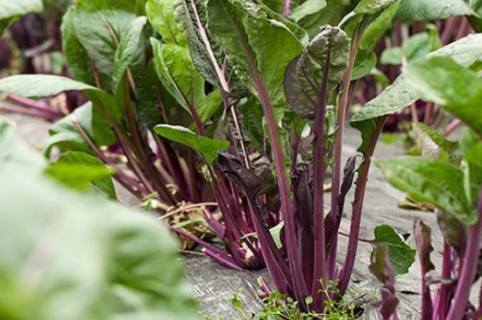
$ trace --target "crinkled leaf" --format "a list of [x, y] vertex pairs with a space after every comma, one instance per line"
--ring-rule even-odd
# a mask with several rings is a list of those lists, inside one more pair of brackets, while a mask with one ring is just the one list
[[[359, 112], [354, 115], [351, 121], [352, 123], [359, 122], [380, 117], [384, 115], [390, 114], [400, 110], [420, 99], [419, 93], [413, 90], [410, 81], [404, 72], [392, 85], [388, 87], [376, 98], [367, 103]], [[446, 46], [428, 55], [428, 57], [439, 56], [450, 56], [458, 63], [467, 67], [471, 65], [480, 58], [482, 51], [482, 35], [471, 35]]]
[[206, 0], [174, 0], [175, 16], [183, 32], [189, 43], [189, 49], [192, 60], [200, 75], [208, 82], [227, 91], [230, 89], [226, 80], [226, 71], [223, 72], [220, 67], [223, 65], [221, 50], [210, 40], [205, 28], [206, 22]]
[[286, 107], [286, 99], [284, 95], [283, 85], [285, 72], [288, 66], [303, 50], [302, 42], [292, 29], [279, 18], [259, 5], [248, 1], [238, 0], [209, 0], [207, 6], [208, 28], [214, 38], [223, 48], [238, 77], [253, 95], [257, 96], [258, 92], [254, 83], [254, 77], [260, 76], [271, 100], [275, 113], [276, 118], [280, 120]]
[[449, 163], [439, 160], [417, 157], [403, 157], [390, 160], [376, 162], [376, 166], [380, 168], [389, 182], [395, 187], [405, 192], [415, 201], [426, 202], [442, 209], [466, 225], [471, 225], [476, 222], [478, 215], [473, 205], [468, 203], [464, 188], [464, 174], [460, 169]]
[[416, 251], [409, 246], [404, 240], [402, 236], [397, 233], [393, 228], [387, 225], [383, 225], [381, 226], [377, 226], [374, 231], [375, 239], [375, 243], [379, 244], [383, 243], [387, 245], [390, 263], [393, 271], [396, 276], [408, 273], [411, 266], [415, 260]]
[[187, 40], [182, 31], [175, 18], [174, 10], [175, 0], [147, 0], [146, 13], [151, 24], [162, 37], [163, 42], [187, 47]]
[[74, 151], [70, 151], [61, 155], [53, 165], [47, 168], [45, 172], [59, 181], [75, 189], [84, 190], [92, 185], [96, 187], [110, 199], [116, 199], [116, 195], [114, 185], [111, 177], [114, 173], [113, 169], [108, 167], [100, 160], [86, 153]]
[[421, 219], [415, 218], [413, 226], [413, 233], [419, 256], [423, 271], [426, 273], [430, 271], [435, 270], [435, 267], [431, 260], [430, 255], [434, 250], [431, 241], [431, 231], [430, 227], [425, 224]]
[[230, 144], [228, 141], [217, 140], [198, 135], [185, 127], [168, 125], [159, 125], [154, 128], [154, 130], [157, 134], [169, 140], [189, 146], [201, 156], [202, 156], [207, 163], [210, 164], [215, 160], [220, 152], [228, 148]]
[[413, 91], [420, 95], [423, 100], [434, 102], [440, 105], [455, 116], [460, 119], [479, 134], [482, 135], [482, 117], [480, 117], [482, 110], [482, 83], [475, 72], [465, 68], [449, 57], [433, 57], [422, 62], [413, 64], [408, 67], [406, 73], [406, 77]]
[[221, 105], [222, 99], [220, 91], [216, 90], [207, 95], [205, 92], [205, 81], [198, 73], [191, 59], [188, 49], [174, 44], [163, 44], [154, 39], [150, 39], [154, 50], [154, 60], [156, 72], [163, 85], [185, 110], [190, 111], [189, 105], [194, 107], [203, 122], [207, 121], [218, 109]]
[[[348, 66], [349, 46], [349, 41], [345, 33], [339, 28], [328, 26], [324, 26], [319, 33], [305, 48], [302, 54], [292, 61], [286, 72], [284, 84], [286, 99], [298, 116], [303, 117], [314, 117], [315, 113], [315, 105], [319, 98], [319, 93], [323, 82], [325, 66], [328, 62], [330, 64], [330, 70], [328, 82], [328, 92], [332, 92], [341, 82]], [[328, 55], [330, 55], [330, 60], [328, 61]]]
[[16, 1], [8, 0], [2, 0], [0, 3], [0, 37], [1, 37], [5, 29], [14, 21], [19, 18], [23, 15], [34, 12], [39, 12], [43, 10], [43, 4], [41, 0], [14, 0]]
[[427, 273], [435, 269], [435, 267], [431, 260], [430, 256], [434, 249], [431, 242], [431, 230], [421, 219], [415, 218], [413, 225], [413, 232], [420, 262], [421, 265], [422, 275], [424, 285], [422, 295], [422, 301], [423, 305], [422, 310], [422, 319], [431, 319], [433, 315], [433, 302], [431, 297], [431, 293], [429, 285], [427, 281]]
[[396, 17], [406, 22], [432, 20], [442, 19], [446, 19], [450, 17], [471, 15], [475, 14], [470, 5], [462, 0], [439, 0], [435, 1], [431, 0], [404, 0]]

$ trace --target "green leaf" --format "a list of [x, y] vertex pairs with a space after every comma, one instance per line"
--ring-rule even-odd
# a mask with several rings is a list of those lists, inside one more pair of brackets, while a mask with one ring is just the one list
[[188, 40], [190, 53], [193, 63], [201, 76], [207, 81], [218, 88], [223, 88], [227, 93], [230, 89], [226, 78], [225, 80], [226, 71], [222, 72], [221, 67], [223, 64], [223, 55], [220, 47], [215, 47], [215, 43], [210, 39], [205, 28], [207, 18], [205, 13], [207, 0], [198, 1], [188, 0], [174, 0], [174, 14], [185, 36]]
[[462, 165], [462, 170], [464, 171], [465, 181], [465, 186], [468, 202], [476, 206], [482, 183], [482, 142], [479, 136], [478, 136], [471, 130], [466, 130], [460, 138], [460, 150], [463, 156]]
[[[329, 26], [324, 26], [316, 37], [306, 46], [301, 55], [292, 61], [286, 72], [285, 77], [284, 87], [286, 98], [288, 102], [299, 117], [309, 117], [311, 118], [315, 116], [315, 106], [314, 102], [318, 101], [321, 88], [323, 82], [325, 66], [328, 62], [330, 66], [330, 71], [328, 79], [328, 92], [332, 93], [334, 90], [342, 81], [348, 66], [349, 46], [349, 41], [344, 31], [338, 28]], [[332, 58], [328, 61], [328, 54]]]
[[83, 152], [69, 151], [68, 153], [62, 154], [54, 164], [46, 169], [46, 173], [54, 178], [58, 181], [63, 183], [75, 189], [84, 190], [88, 188], [91, 184], [96, 187], [110, 199], [116, 199], [116, 194], [113, 182], [111, 178], [114, 173], [113, 169], [108, 167], [101, 161], [97, 158]]
[[166, 125], [159, 125], [154, 128], [154, 130], [157, 134], [167, 139], [190, 147], [201, 156], [202, 156], [207, 163], [210, 164], [217, 158], [219, 152], [223, 151], [229, 147], [229, 142], [220, 140], [213, 139], [198, 135], [185, 127]]
[[102, 83], [102, 87], [111, 92], [114, 88], [112, 82], [114, 71], [114, 58], [119, 45], [121, 41], [127, 34], [131, 26], [131, 22], [137, 18], [136, 12], [133, 13], [135, 1], [132, 1], [130, 5], [125, 1], [89, 0], [79, 0], [75, 6], [75, 10], [73, 10], [73, 23], [76, 37], [87, 53], [95, 68], [99, 73], [99, 77]]
[[26, 14], [36, 12], [41, 12], [43, 9], [43, 4], [41, 0], [17, 0], [13, 1], [7, 0], [2, 0], [0, 3], [0, 37], [1, 37], [5, 29], [15, 20]]
[[15, 129], [0, 118], [0, 170], [11, 165], [20, 166], [24, 167], [25, 170], [40, 171], [46, 165], [46, 161], [38, 156], [38, 154], [20, 138], [15, 131]]
[[202, 122], [206, 122], [217, 110], [221, 106], [222, 100], [220, 91], [216, 90], [207, 95], [205, 92], [205, 80], [200, 76], [191, 60], [188, 49], [174, 44], [163, 44], [153, 38], [151, 40], [154, 52], [154, 62], [157, 75], [164, 86], [170, 93], [186, 111], [190, 112], [190, 105], [196, 110]]
[[61, 27], [62, 39], [62, 45], [63, 53], [71, 74], [74, 79], [90, 85], [95, 85], [95, 80], [91, 65], [91, 61], [87, 54], [87, 52], [82, 45], [75, 31], [75, 7], [71, 6], [64, 16]]
[[395, 275], [402, 275], [408, 273], [411, 266], [415, 260], [416, 251], [412, 248], [404, 241], [403, 237], [399, 234], [391, 227], [387, 225], [382, 225], [376, 227], [374, 231], [375, 241], [376, 245], [377, 244], [385, 243], [388, 247], [388, 253], [392, 268]]
[[76, 81], [66, 77], [50, 75], [19, 75], [6, 78], [0, 80], [0, 92], [12, 93], [26, 97], [42, 97], [56, 95], [63, 92], [70, 91], [81, 91], [86, 94], [93, 104], [108, 111], [115, 119], [121, 119], [123, 116], [123, 102], [119, 101], [114, 97], [105, 91], [84, 83]]
[[474, 206], [468, 203], [464, 189], [464, 174], [460, 169], [444, 161], [426, 158], [416, 157], [402, 157], [390, 160], [376, 162], [376, 166], [380, 168], [389, 182], [395, 187], [407, 193], [413, 201], [427, 202], [446, 211], [446, 212], [466, 225], [471, 225], [476, 222], [478, 216]]
[[431, 0], [404, 0], [397, 15], [397, 18], [407, 22], [443, 19], [446, 19], [450, 17], [471, 15], [475, 14], [471, 7], [463, 0], [439, 0], [435, 1]]
[[174, 12], [174, 6], [175, 0], [147, 0], [146, 13], [151, 24], [162, 37], [163, 42], [170, 44], [174, 44], [187, 47], [187, 40], [183, 33], [176, 22]]
[[456, 149], [458, 145], [458, 144], [459, 143], [450, 141], [447, 139], [445, 137], [442, 133], [434, 129], [429, 127], [422, 123], [419, 123], [415, 126], [424, 133], [438, 146], [444, 150], [450, 153], [454, 152]]
[[209, 0], [207, 6], [208, 28], [213, 37], [223, 48], [238, 77], [253, 95], [257, 96], [258, 92], [254, 83], [253, 72], [259, 74], [267, 91], [278, 120], [280, 120], [287, 105], [283, 87], [285, 72], [288, 66], [303, 50], [302, 42], [294, 32], [297, 30], [279, 20], [283, 20], [260, 6], [248, 1], [240, 0]]
[[382, 64], [389, 65], [401, 65], [403, 62], [403, 55], [404, 57], [403, 49], [400, 47], [392, 47], [394, 48], [389, 48], [383, 51], [380, 61]]
[[360, 79], [370, 74], [376, 68], [377, 60], [377, 56], [371, 51], [359, 50], [355, 60], [354, 68], [352, 72], [351, 80], [355, 80]]
[[[98, 320], [145, 319], [200, 320], [197, 307], [185, 280], [181, 262], [179, 258], [177, 242], [159, 222], [140, 211], [132, 210], [112, 202], [94, 193], [79, 193], [58, 183], [42, 174], [47, 164], [39, 154], [34, 152], [19, 138], [12, 127], [0, 121], [0, 202], [2, 206], [0, 217], [0, 311], [0, 319], [5, 320], [34, 319], [39, 320], [77, 320], [94, 319]], [[162, 273], [158, 270], [162, 264]]]
[[296, 22], [297, 23], [301, 21], [301, 20], [322, 10], [326, 8], [327, 4], [326, 0], [307, 0], [307, 1], [303, 3], [297, 7], [291, 12], [290, 19]]
[[406, 56], [406, 61], [410, 62], [418, 60], [425, 57], [431, 50], [430, 35], [425, 32], [412, 36], [404, 42], [402, 47], [405, 58]]
[[109, 124], [101, 114], [93, 107], [92, 103], [88, 103], [78, 108], [74, 112], [53, 124], [49, 130], [50, 138], [45, 148], [45, 154], [49, 156], [53, 147], [57, 146], [63, 150], [73, 150], [93, 153], [91, 148], [82, 135], [74, 122], [77, 122], [97, 147], [108, 146], [115, 142], [116, 138]]
[[127, 71], [131, 67], [139, 67], [145, 64], [145, 39], [143, 33], [147, 21], [147, 17], [139, 17], [131, 22], [127, 34], [123, 37], [115, 54], [114, 63], [113, 86], [114, 90], [118, 92]]
[[[420, 99], [420, 95], [412, 89], [410, 81], [404, 72], [392, 85], [388, 87], [376, 98], [369, 102], [357, 113], [353, 117], [351, 122], [354, 123], [376, 118], [396, 112], [410, 105]], [[434, 52], [430, 53], [427, 57], [442, 56], [450, 56], [458, 63], [467, 67], [471, 65], [480, 58], [482, 51], [482, 35], [479, 34], [475, 35], [471, 35], [446, 46]]]
[[374, 48], [378, 43], [380, 39], [391, 24], [394, 17], [400, 5], [401, 0], [362, 0], [357, 6], [354, 11], [346, 16], [340, 24], [350, 37], [355, 40], [361, 36], [358, 53], [356, 59], [358, 61], [356, 73], [352, 78], [357, 79], [367, 75], [372, 70], [367, 67], [376, 65], [376, 57], [372, 53]]
[[434, 102], [438, 104], [458, 118], [474, 130], [480, 135], [482, 135], [482, 119], [480, 116], [482, 112], [482, 83], [477, 74], [470, 70], [465, 68], [449, 57], [433, 57], [428, 60], [410, 65], [407, 69], [406, 76], [413, 90], [419, 94], [423, 100]]

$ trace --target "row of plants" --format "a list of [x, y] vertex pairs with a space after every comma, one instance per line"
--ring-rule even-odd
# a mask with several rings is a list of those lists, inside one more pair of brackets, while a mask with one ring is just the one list
[[[89, 102], [69, 111], [52, 125], [41, 172], [70, 189], [100, 191], [111, 200], [120, 200], [113, 180], [136, 197], [143, 210], [148, 211], [175, 233], [201, 246], [205, 254], [226, 268], [254, 270], [268, 268], [274, 288], [261, 281], [263, 296], [288, 296], [293, 314], [307, 313], [306, 319], [335, 319], [343, 305], [355, 265], [364, 208], [363, 204], [374, 150], [390, 116], [409, 109], [425, 156], [376, 162], [391, 184], [407, 193], [412, 200], [434, 205], [445, 243], [441, 275], [432, 274], [430, 228], [419, 219], [414, 222], [413, 236], [422, 267], [421, 302], [422, 319], [479, 319], [482, 310], [469, 302], [470, 287], [478, 274], [478, 255], [482, 230], [481, 175], [480, 60], [482, 53], [482, 36], [473, 33], [480, 24], [478, 1], [452, 1], [368, 0], [342, 2], [318, 0], [299, 1], [191, 0], [140, 0], [134, 1], [80, 0], [67, 8], [61, 27], [63, 54], [70, 77], [51, 75], [17, 75], [0, 80], [0, 89], [11, 100], [31, 107], [50, 122], [60, 117], [42, 99], [73, 91], [83, 93]], [[417, 254], [392, 227], [383, 224], [374, 230], [371, 271], [383, 286], [377, 308], [384, 319], [398, 319], [395, 277], [407, 273]], [[42, 1], [22, 0], [17, 3], [0, 3], [0, 25], [6, 27], [13, 19], [28, 12], [42, 10]], [[350, 125], [359, 131], [363, 140], [357, 153], [342, 162], [344, 131], [351, 113]], [[347, 249], [339, 246], [340, 225], [350, 190], [354, 189]], [[450, 122], [446, 135], [462, 124], [468, 129], [456, 143], [448, 140], [436, 128]], [[153, 297], [148, 306], [157, 312], [171, 303], [162, 301], [167, 298], [185, 304], [164, 292], [162, 297]], [[132, 303], [144, 296], [141, 285], [137, 293], [119, 291]], [[206, 228], [224, 244], [222, 249], [206, 239]], [[27, 161], [6, 155], [5, 161], [34, 167]], [[109, 225], [111, 211], [106, 209], [105, 221], [91, 220], [92, 224]], [[144, 242], [132, 251], [159, 250]], [[398, 42], [390, 43], [386, 30], [391, 30]], [[354, 108], [353, 98], [364, 105], [360, 110]], [[400, 33], [414, 33], [402, 43]], [[132, 286], [136, 285], [138, 275], [131, 275]], [[422, 114], [426, 125], [416, 124]], [[398, 21], [416, 22], [408, 27]], [[5, 172], [16, 171], [14, 167], [6, 166]], [[275, 313], [264, 318], [277, 320]], [[428, 24], [435, 19], [450, 20]], [[149, 288], [163, 289], [158, 283]], [[92, 297], [95, 303], [107, 301]], [[464, 21], [458, 29], [454, 22]], [[85, 196], [76, 195], [75, 202]], [[327, 194], [326, 181], [331, 185]]]

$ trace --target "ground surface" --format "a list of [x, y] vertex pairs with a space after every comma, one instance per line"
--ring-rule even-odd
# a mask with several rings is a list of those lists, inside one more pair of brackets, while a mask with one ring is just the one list
[[[242, 272], [230, 270], [222, 267], [203, 256], [193, 255], [184, 255], [188, 277], [194, 292], [199, 300], [203, 312], [207, 315], [221, 315], [224, 320], [237, 320], [242, 318], [234, 312], [231, 306], [230, 299], [234, 293], [239, 291], [241, 300], [245, 301], [248, 311], [254, 311], [260, 307], [257, 297], [257, 286], [256, 279], [261, 275], [269, 281], [269, 277], [266, 271], [254, 272]], [[372, 239], [374, 227], [381, 224], [389, 224], [402, 234], [411, 233], [413, 217], [420, 217], [434, 229], [434, 260], [438, 262], [441, 258], [441, 238], [435, 225], [435, 220], [432, 213], [403, 210], [398, 208], [397, 204], [404, 196], [386, 183], [378, 170], [372, 166], [366, 196], [363, 220], [362, 237]], [[407, 275], [397, 278], [397, 284], [398, 296], [401, 301], [399, 312], [400, 318], [405, 320], [420, 319], [419, 311], [420, 271], [416, 263]], [[16, 124], [18, 130], [27, 140], [31, 145], [40, 150], [48, 137], [48, 125], [37, 120], [20, 116], [8, 116], [7, 118]], [[357, 263], [353, 277], [352, 285], [362, 291], [372, 292], [378, 285], [368, 270], [371, 245], [360, 243], [359, 251], [356, 259]], [[380, 143], [376, 153], [376, 159], [383, 159], [403, 154], [403, 149], [399, 146]], [[356, 154], [356, 148], [359, 144], [359, 136], [356, 131], [348, 130], [346, 136], [344, 147], [344, 157]], [[351, 208], [347, 200], [345, 217], [342, 223], [342, 230], [348, 233]], [[346, 248], [347, 240], [341, 236], [340, 243], [341, 252]], [[375, 320], [375, 316], [367, 314], [366, 319]], [[339, 261], [343, 261], [345, 256], [341, 256]]]

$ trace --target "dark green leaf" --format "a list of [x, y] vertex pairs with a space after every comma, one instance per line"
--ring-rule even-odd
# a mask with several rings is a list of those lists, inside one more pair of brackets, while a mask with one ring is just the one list
[[274, 13], [267, 12], [263, 7], [248, 1], [240, 0], [209, 0], [207, 12], [208, 16], [208, 28], [214, 38], [223, 48], [238, 77], [253, 95], [257, 96], [258, 92], [254, 83], [253, 72], [259, 74], [271, 100], [277, 119], [280, 120], [286, 107], [286, 100], [283, 89], [284, 77], [287, 66], [303, 51], [303, 45], [299, 38], [294, 32], [299, 29], [292, 29], [280, 19], [275, 19]]
[[375, 241], [376, 245], [377, 244], [385, 243], [388, 247], [388, 253], [391, 265], [395, 276], [405, 274], [409, 272], [409, 269], [415, 260], [416, 251], [412, 248], [404, 241], [403, 237], [399, 234], [391, 227], [387, 225], [383, 225], [381, 226], [377, 226], [374, 231]]
[[286, 72], [284, 87], [286, 99], [298, 116], [303, 117], [314, 117], [315, 113], [315, 103], [319, 98], [319, 94], [323, 81], [325, 66], [328, 62], [328, 54], [330, 53], [331, 58], [329, 62], [330, 68], [328, 92], [332, 92], [341, 82], [347, 69], [349, 52], [349, 41], [346, 35], [340, 28], [326, 26], [321, 29], [319, 34], [305, 47], [302, 54], [292, 61]]
[[417, 157], [403, 157], [390, 160], [376, 162], [376, 164], [382, 171], [389, 182], [395, 187], [405, 192], [415, 201], [426, 202], [444, 210], [452, 216], [467, 225], [471, 225], [475, 223], [478, 216], [474, 206], [468, 203], [464, 187], [464, 174], [460, 169], [449, 163], [439, 160]]
[[91, 64], [91, 60], [88, 56], [86, 51], [80, 42], [75, 31], [74, 16], [75, 18], [75, 8], [71, 6], [64, 16], [61, 28], [62, 36], [63, 53], [71, 74], [74, 79], [90, 85], [95, 85], [95, 80]]
[[75, 10], [73, 10], [73, 23], [76, 37], [87, 53], [95, 68], [99, 73], [103, 87], [108, 91], [113, 92], [112, 80], [114, 72], [114, 56], [121, 41], [129, 31], [131, 22], [138, 17], [134, 11], [136, 1], [132, 1], [130, 5], [125, 1], [87, 0], [79, 0], [75, 6]]
[[183, 126], [159, 125], [154, 128], [154, 130], [157, 134], [169, 140], [189, 146], [200, 155], [201, 155], [208, 164], [211, 164], [218, 156], [219, 152], [223, 151], [229, 147], [229, 142], [220, 140], [213, 139], [198, 135]]
[[130, 67], [138, 67], [144, 64], [145, 60], [145, 39], [143, 33], [144, 28], [147, 22], [146, 17], [139, 17], [131, 22], [129, 29], [125, 36], [123, 37], [115, 54], [114, 62], [113, 85], [114, 90], [117, 92], [124, 78], [127, 71]]

